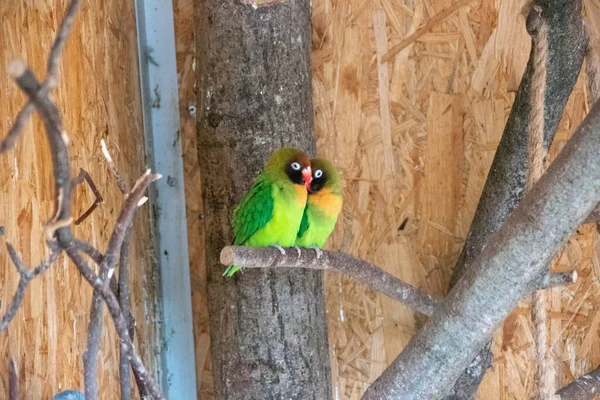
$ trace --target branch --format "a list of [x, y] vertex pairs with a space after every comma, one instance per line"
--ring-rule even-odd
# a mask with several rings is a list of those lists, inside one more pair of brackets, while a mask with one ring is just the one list
[[556, 393], [559, 398], [565, 400], [593, 400], [597, 398], [600, 393], [600, 367], [572, 382], [561, 389]]
[[117, 298], [107, 285], [94, 272], [88, 265], [76, 248], [72, 247], [68, 247], [65, 251], [82, 275], [105, 302], [110, 313], [120, 342], [121, 350], [125, 353], [133, 368], [145, 385], [153, 399], [164, 400], [164, 397], [156, 383], [144, 366], [140, 358], [136, 353], [130, 336], [128, 330], [128, 323], [121, 312]]
[[[532, 83], [534, 55], [532, 51], [492, 164], [464, 246], [450, 281], [450, 290], [454, 287], [492, 237], [499, 229], [522, 199], [525, 190], [528, 162], [527, 148], [531, 99], [530, 90]], [[542, 8], [542, 17], [546, 18], [548, 26], [548, 46], [546, 90], [544, 105], [544, 146], [548, 147], [553, 140], [566, 103], [579, 75], [585, 52], [585, 42], [582, 18], [582, 0], [538, 0], [533, 3]], [[492, 354], [488, 351], [486, 356], [479, 357], [480, 365], [463, 374], [461, 387], [451, 391], [454, 399], [466, 400], [473, 398], [485, 373], [491, 364]]]
[[19, 282], [11, 303], [5, 314], [0, 321], [0, 332], [5, 330], [15, 316], [21, 304], [25, 294], [26, 289], [30, 281], [47, 270], [58, 257], [61, 251], [55, 244], [48, 243], [48, 245], [52, 250], [51, 255], [38, 266], [32, 270], [26, 269], [12, 245], [8, 243], [6, 245], [10, 257], [18, 272], [20, 277]]
[[[100, 264], [100, 274], [103, 285], [107, 287], [112, 277], [117, 259], [116, 254], [121, 253], [122, 245], [127, 232], [131, 226], [134, 213], [148, 186], [152, 182], [160, 178], [159, 174], [151, 174], [148, 169], [143, 176], [136, 182], [133, 188], [126, 198], [108, 243], [107, 250]], [[88, 326], [87, 347], [83, 355], [84, 367], [85, 394], [86, 398], [93, 399], [98, 397], [97, 376], [97, 360], [102, 330], [103, 310], [103, 302], [99, 292], [95, 291], [92, 298], [91, 312]], [[129, 315], [122, 316], [128, 321]]]
[[88, 172], [80, 167], [80, 173], [76, 178], [72, 180], [72, 185], [75, 186], [80, 184], [85, 181], [87, 183], [95, 197], [94, 203], [74, 222], [75, 225], [79, 225], [97, 208], [99, 204], [103, 203], [103, 198], [92, 179]]
[[18, 373], [17, 369], [16, 364], [12, 357], [9, 362], [9, 400], [19, 400], [19, 388]]
[[[397, 398], [428, 399], [445, 394], [478, 352], [489, 340], [494, 330], [511, 311], [535, 286], [537, 277], [541, 275], [557, 250], [583, 221], [600, 199], [600, 134], [600, 101], [593, 108], [553, 163], [508, 218], [447, 297], [434, 312], [426, 324], [412, 339], [399, 356], [369, 388], [364, 395], [364, 400]], [[575, 198], [569, 193], [578, 193]]]
[[372, 287], [376, 290], [426, 315], [431, 315], [438, 303], [433, 297], [387, 273], [378, 267], [365, 261], [343, 253], [324, 251], [320, 251], [320, 256], [315, 250], [309, 249], [286, 248], [284, 255], [275, 247], [252, 248], [241, 246], [227, 246], [221, 251], [220, 260], [223, 265], [237, 265], [249, 268], [294, 268], [299, 267], [320, 270], [332, 270], [346, 274]]

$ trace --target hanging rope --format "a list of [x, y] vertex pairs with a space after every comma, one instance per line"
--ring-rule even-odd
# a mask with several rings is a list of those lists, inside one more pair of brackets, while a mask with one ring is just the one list
[[586, 24], [586, 40], [587, 44], [586, 55], [586, 70], [587, 78], [588, 96], [589, 96], [588, 100], [590, 107], [600, 98], [600, 52], [599, 54], [600, 46], [599, 39], [596, 31], [591, 24]]
[[[531, 98], [531, 108], [529, 122], [528, 156], [529, 166], [527, 185], [527, 191], [534, 185], [544, 172], [547, 152], [544, 146], [544, 104], [547, 72], [546, 65], [548, 46], [548, 27], [544, 19], [541, 15], [541, 8], [535, 5], [528, 17], [527, 28], [532, 37], [533, 53], [533, 70], [530, 94]], [[535, 347], [538, 366], [534, 386], [534, 398], [541, 400], [556, 400], [556, 371], [555, 364], [547, 343], [548, 330], [547, 323], [546, 296], [544, 291], [540, 290], [533, 293], [532, 318], [535, 330]]]

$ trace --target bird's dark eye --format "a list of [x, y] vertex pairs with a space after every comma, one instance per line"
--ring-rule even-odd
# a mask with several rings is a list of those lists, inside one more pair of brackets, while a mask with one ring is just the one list
[[301, 165], [297, 162], [293, 162], [291, 165], [292, 169], [296, 170], [297, 171], [301, 169]]
[[316, 178], [321, 178], [323, 174], [322, 169], [321, 171], [320, 169], [315, 171], [314, 176]]

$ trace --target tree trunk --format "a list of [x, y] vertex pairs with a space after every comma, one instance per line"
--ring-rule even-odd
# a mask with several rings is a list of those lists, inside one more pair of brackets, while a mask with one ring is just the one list
[[221, 248], [232, 243], [230, 219], [232, 212], [272, 152], [284, 145], [294, 146], [314, 155], [313, 118], [311, 87], [311, 9], [309, 0], [196, 0], [196, 16], [198, 53], [198, 119], [197, 134], [205, 217], [207, 278], [211, 327], [211, 341], [216, 391], [222, 399], [331, 399], [331, 379], [322, 277], [322, 272], [302, 269], [279, 270], [257, 269], [243, 271], [233, 278], [222, 278], [224, 267], [218, 262]]

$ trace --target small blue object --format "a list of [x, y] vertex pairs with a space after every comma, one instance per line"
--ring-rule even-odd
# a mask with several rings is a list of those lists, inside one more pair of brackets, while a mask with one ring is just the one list
[[84, 394], [78, 391], [74, 390], [66, 390], [55, 395], [52, 400], [85, 400]]

